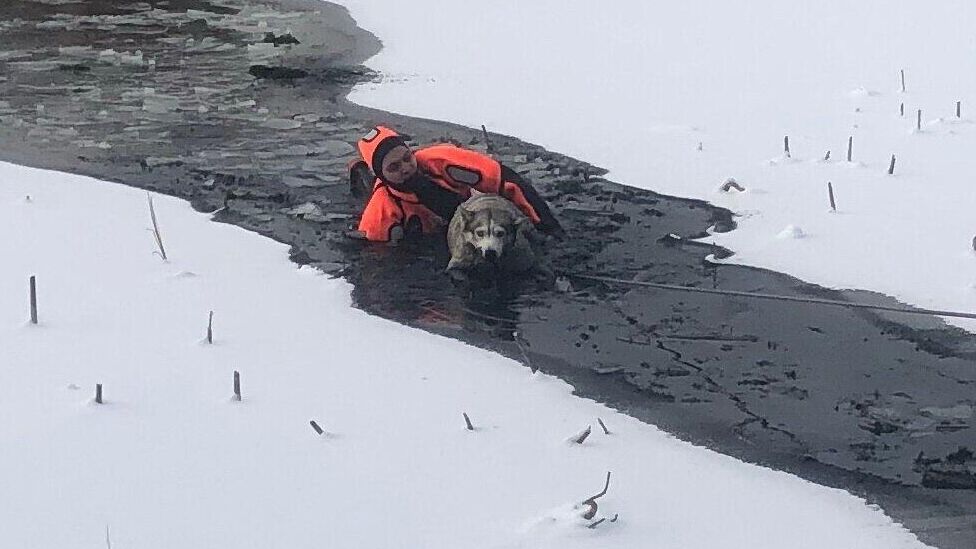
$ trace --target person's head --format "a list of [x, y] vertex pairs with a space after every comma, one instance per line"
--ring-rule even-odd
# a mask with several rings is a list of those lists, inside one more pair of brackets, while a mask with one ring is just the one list
[[358, 141], [358, 147], [362, 158], [369, 164], [375, 175], [385, 182], [395, 185], [402, 184], [416, 174], [417, 168], [416, 160], [412, 152], [403, 139], [393, 130], [383, 126], [377, 126]]

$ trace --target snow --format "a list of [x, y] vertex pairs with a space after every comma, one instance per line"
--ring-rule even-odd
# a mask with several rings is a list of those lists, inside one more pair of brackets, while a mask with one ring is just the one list
[[781, 232], [777, 234], [777, 238], [782, 239], [800, 239], [806, 236], [802, 229], [794, 225], [787, 225]]
[[[359, 24], [384, 40], [384, 49], [366, 64], [384, 74], [382, 82], [359, 85], [350, 97], [355, 102], [411, 115], [443, 119], [517, 136], [611, 169], [610, 179], [670, 194], [706, 199], [741, 214], [739, 230], [708, 238], [737, 252], [726, 261], [776, 269], [831, 288], [868, 288], [926, 308], [976, 311], [976, 256], [972, 248], [976, 194], [971, 190], [976, 148], [976, 39], [968, 23], [976, 14], [976, 4], [959, 1], [936, 2], [759, 1], [744, 3], [697, 1], [661, 3], [630, 1], [609, 4], [587, 0], [502, 0], [480, 3], [414, 0], [408, 10], [389, 0], [342, 0]], [[786, 225], [802, 226], [809, 238], [786, 243], [776, 237]], [[731, 176], [748, 190], [741, 194], [715, 190]], [[828, 215], [827, 181], [834, 185], [839, 215]], [[784, 135], [790, 137], [791, 159], [782, 156]], [[891, 154], [898, 156], [894, 176], [886, 175]], [[849, 136], [853, 136], [853, 163], [845, 161]], [[976, 330], [976, 322], [952, 319], [952, 323]], [[955, 119], [955, 101], [962, 101], [962, 119]], [[922, 109], [922, 130], [915, 131], [917, 110]], [[901, 92], [900, 70], [905, 69], [906, 93]]]
[[[669, 548], [915, 548], [924, 546], [875, 507], [840, 490], [828, 489], [678, 441], [657, 429], [574, 395], [565, 383], [488, 352], [367, 315], [351, 307], [348, 284], [289, 262], [286, 246], [229, 225], [217, 224], [174, 197], [153, 196], [168, 262], [156, 255], [145, 192], [82, 177], [0, 163], [0, 290], [0, 375], [4, 389], [0, 404], [0, 526], [6, 547], [72, 548], [106, 547], [106, 534], [114, 548], [304, 547]], [[596, 518], [620, 518], [589, 530], [580, 501], [599, 492], [608, 470], [613, 476]], [[28, 276], [37, 275], [39, 325], [28, 323]], [[241, 372], [242, 402], [231, 399], [233, 371]], [[588, 424], [594, 431], [581, 445], [566, 440]], [[204, 342], [208, 312], [214, 310], [214, 344]], [[91, 401], [97, 383], [104, 385], [104, 404]], [[465, 430], [462, 411], [470, 416], [476, 430]], [[308, 425], [312, 419], [327, 432], [320, 436]], [[605, 435], [596, 420], [601, 417], [613, 434]]]

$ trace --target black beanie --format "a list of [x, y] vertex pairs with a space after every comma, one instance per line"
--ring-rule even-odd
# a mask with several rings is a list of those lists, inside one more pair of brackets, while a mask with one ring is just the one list
[[386, 179], [382, 173], [382, 164], [385, 156], [393, 149], [399, 146], [406, 146], [404, 139], [398, 135], [385, 137], [376, 147], [373, 153], [371, 161], [371, 167], [375, 176], [386, 182]]

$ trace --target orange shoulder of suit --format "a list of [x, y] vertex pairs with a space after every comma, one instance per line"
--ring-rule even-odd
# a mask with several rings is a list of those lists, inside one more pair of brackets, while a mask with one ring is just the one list
[[500, 194], [502, 181], [500, 164], [495, 160], [478, 152], [465, 149], [448, 144], [438, 144], [416, 151], [415, 155], [419, 168], [439, 184], [467, 197], [471, 194], [471, 188], [485, 193]]
[[540, 217], [517, 184], [503, 180], [501, 163], [486, 155], [449, 144], [442, 144], [425, 148], [416, 152], [418, 167], [439, 184], [457, 192], [466, 198], [470, 197], [472, 189], [483, 193], [498, 194], [510, 200], [534, 223], [540, 223]]

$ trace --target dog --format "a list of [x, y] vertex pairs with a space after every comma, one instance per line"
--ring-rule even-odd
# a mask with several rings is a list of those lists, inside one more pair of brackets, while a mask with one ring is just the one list
[[551, 272], [541, 260], [535, 246], [543, 239], [536, 231], [532, 222], [512, 202], [498, 195], [480, 194], [468, 199], [457, 208], [448, 226], [447, 240], [451, 258], [445, 270], [454, 278], [462, 281], [472, 272], [490, 272], [502, 274], [534, 274], [547, 275]]

